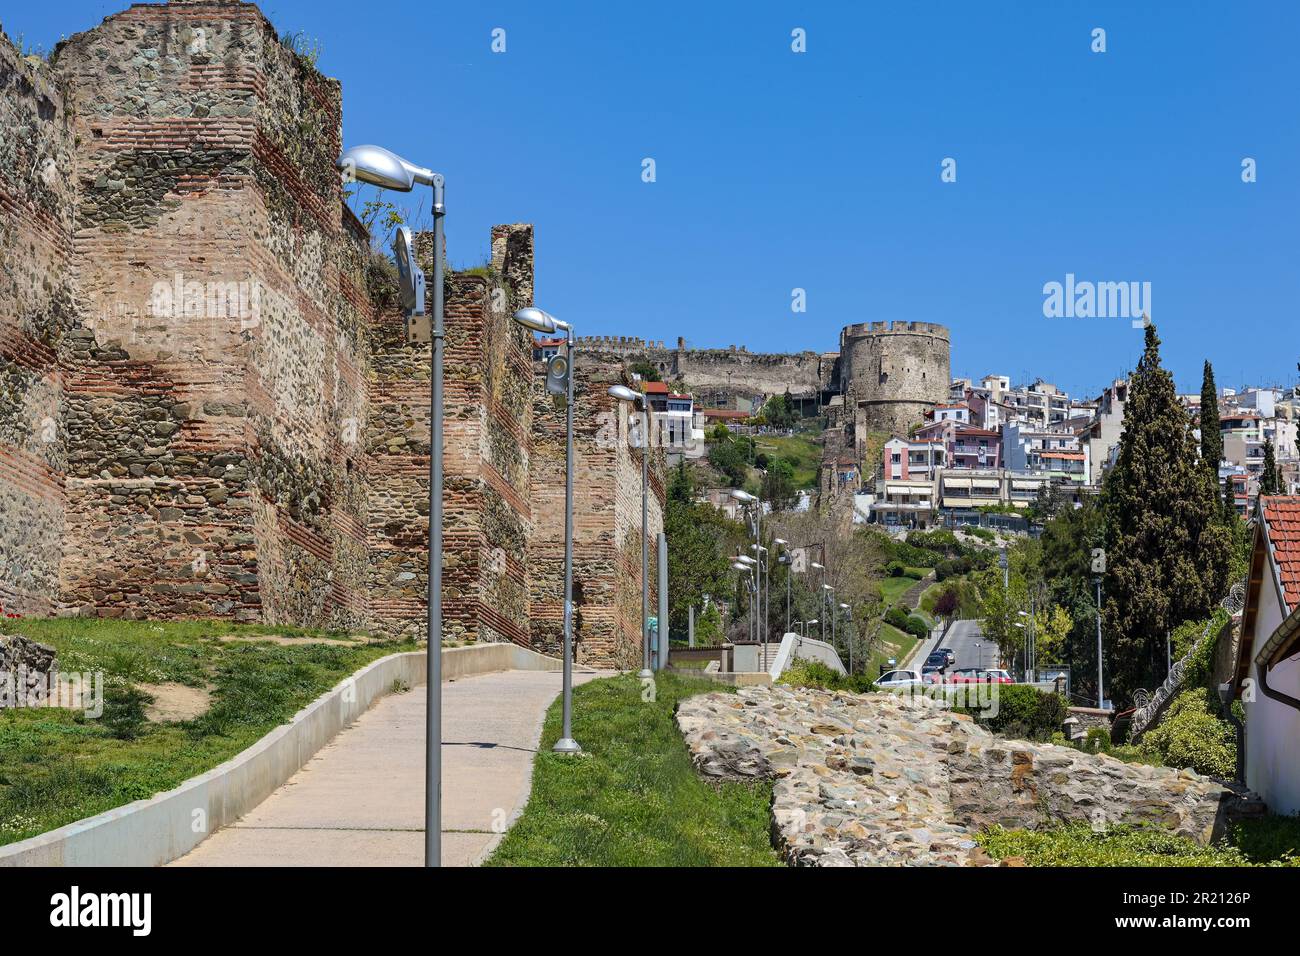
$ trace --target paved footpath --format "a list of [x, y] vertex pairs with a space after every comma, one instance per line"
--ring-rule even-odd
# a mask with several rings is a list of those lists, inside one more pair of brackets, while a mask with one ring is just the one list
[[[325, 746], [285, 784], [234, 824], [218, 831], [172, 866], [420, 866], [423, 860], [425, 691], [421, 685], [408, 692], [386, 695]], [[494, 821], [513, 820], [528, 799], [533, 763], [545, 712], [561, 690], [560, 672], [511, 671], [463, 678], [443, 683], [443, 814], [442, 865], [473, 866], [487, 856], [501, 838], [493, 830]], [[574, 670], [575, 686], [606, 673]]]

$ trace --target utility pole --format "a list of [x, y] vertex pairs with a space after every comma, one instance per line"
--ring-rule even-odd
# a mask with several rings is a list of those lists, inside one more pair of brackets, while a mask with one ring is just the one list
[[1106, 567], [1106, 554], [1104, 548], [1094, 548], [1091, 553], [1092, 559], [1091, 569], [1096, 576], [1096, 619], [1097, 641], [1098, 691], [1098, 708], [1103, 710], [1105, 699], [1103, 681], [1103, 649], [1101, 620], [1102, 606], [1102, 580]]

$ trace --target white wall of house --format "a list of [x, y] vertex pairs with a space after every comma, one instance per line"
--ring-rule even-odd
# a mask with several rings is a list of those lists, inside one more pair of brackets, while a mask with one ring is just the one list
[[[1252, 662], [1250, 670], [1254, 700], [1245, 702], [1247, 738], [1246, 778], [1248, 786], [1259, 794], [1272, 811], [1279, 814], [1300, 814], [1300, 711], [1264, 695], [1260, 689], [1259, 666]], [[1261, 584], [1254, 645], [1256, 653], [1282, 622], [1284, 614], [1278, 598], [1276, 582], [1271, 578], [1273, 570], [1270, 562], [1267, 572], [1270, 577]], [[1291, 659], [1281, 662], [1268, 673], [1269, 686], [1300, 700], [1300, 660]]]

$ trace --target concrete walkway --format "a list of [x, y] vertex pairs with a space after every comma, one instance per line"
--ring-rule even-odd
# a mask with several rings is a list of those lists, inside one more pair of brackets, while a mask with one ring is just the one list
[[[172, 865], [197, 866], [420, 866], [423, 858], [425, 688], [417, 686], [408, 692], [387, 695], [321, 750], [283, 786], [234, 824], [217, 832]], [[442, 865], [467, 866], [481, 862], [501, 839], [493, 829], [513, 820], [526, 803], [531, 785], [532, 766], [545, 712], [561, 690], [560, 672], [510, 671], [457, 679], [443, 684], [443, 814]], [[575, 686], [605, 673], [575, 671]]]

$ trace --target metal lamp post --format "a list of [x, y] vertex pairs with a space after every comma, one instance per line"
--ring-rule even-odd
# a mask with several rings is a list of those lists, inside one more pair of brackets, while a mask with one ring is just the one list
[[648, 404], [643, 393], [639, 393], [621, 385], [613, 385], [608, 390], [608, 394], [620, 401], [629, 403], [642, 413], [642, 576], [641, 588], [642, 610], [643, 667], [637, 676], [641, 679], [653, 678], [654, 674], [651, 668], [648, 604], [649, 555], [648, 536], [648, 468], [650, 425]]
[[765, 644], [770, 642], [770, 565], [768, 555], [768, 549], [758, 544], [752, 544], [751, 549], [758, 556], [760, 581], [759, 598], [760, 602], [759, 615], [762, 626], [762, 639]]
[[793, 559], [788, 550], [788, 542], [781, 538], [776, 538], [773, 542], [783, 550], [778, 558], [778, 562], [786, 566], [786, 633], [791, 630], [791, 618], [790, 614], [791, 602], [791, 595], [790, 591]]
[[[433, 188], [434, 259], [431, 352], [429, 532], [427, 608], [425, 838], [425, 867], [440, 867], [441, 793], [441, 644], [442, 620], [441, 591], [443, 536], [443, 401], [444, 331], [443, 246], [445, 203], [443, 175], [407, 161], [385, 149], [372, 145], [360, 145], [344, 151], [335, 164], [347, 181], [360, 181], [389, 190], [409, 192], [418, 184]], [[413, 282], [412, 315], [424, 315], [422, 276]], [[412, 277], [421, 275], [412, 262]]]
[[833, 586], [824, 584], [822, 587], [823, 593], [823, 600], [831, 609], [832, 638], [831, 643], [832, 647], [836, 647], [836, 621], [838, 616]]
[[[810, 568], [821, 571], [821, 583], [823, 590], [825, 587], [826, 568], [823, 564], [816, 562], [811, 562]], [[821, 590], [819, 600], [824, 603], [825, 597], [825, 591]], [[823, 620], [822, 625], [822, 639], [825, 640], [825, 624]]]
[[749, 626], [751, 637], [753, 637], [755, 625], [754, 616], [754, 585], [753, 580], [754, 568], [738, 558], [732, 563], [731, 568], [750, 576], [744, 581], [749, 600]]
[[[849, 674], [854, 673], [854, 647], [853, 632], [850, 626], [847, 636], [849, 659]], [[840, 603], [839, 607], [846, 615], [849, 624], [852, 625], [852, 618], [851, 607], [846, 603]]]
[[[758, 572], [758, 562], [749, 556], [741, 554], [734, 557], [732, 566], [737, 569], [747, 571], [756, 579]], [[755, 614], [753, 603], [751, 599], [749, 614], [750, 636], [752, 640], [759, 641], [759, 631], [757, 618]], [[751, 588], [756, 587], [755, 583], [751, 580]]]
[[[734, 489], [729, 493], [733, 499], [739, 502], [746, 508], [753, 507], [755, 516], [754, 523], [755, 544], [761, 542], [761, 503], [757, 497], [741, 489]], [[761, 577], [757, 583], [759, 590], [759, 607], [761, 612], [762, 601], [761, 588], [762, 584]], [[761, 643], [763, 639], [761, 624], [757, 636]]]
[[560, 329], [566, 336], [567, 381], [566, 426], [565, 529], [563, 632], [564, 647], [563, 666], [563, 724], [561, 737], [552, 748], [554, 752], [570, 754], [581, 753], [581, 747], [572, 736], [571, 720], [572, 714], [573, 612], [572, 601], [573, 579], [573, 500], [574, 456], [573, 452], [574, 414], [574, 363], [575, 341], [572, 326], [555, 318], [539, 308], [527, 307], [517, 311], [513, 317], [517, 323], [532, 331], [550, 335]]

